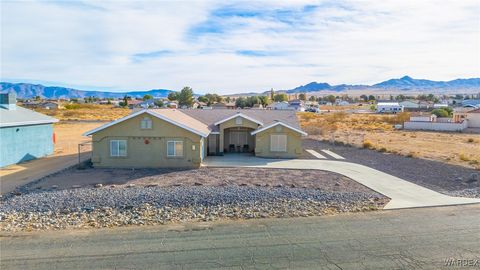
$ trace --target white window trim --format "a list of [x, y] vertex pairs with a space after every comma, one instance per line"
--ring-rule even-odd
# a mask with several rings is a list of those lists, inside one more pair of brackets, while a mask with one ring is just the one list
[[[183, 141], [174, 140], [170, 140], [168, 141], [167, 142], [167, 157], [183, 157], [184, 153], [183, 154], [184, 148]], [[181, 155], [177, 155], [176, 149], [176, 145], [177, 143], [182, 144], [182, 151]], [[168, 149], [170, 143], [173, 143], [173, 155], [170, 155]]]
[[[286, 134], [271, 134], [270, 137], [270, 151], [273, 152], [287, 152], [288, 142], [287, 143], [288, 137]], [[285, 142], [284, 149], [279, 149], [278, 145], [277, 146], [278, 148], [276, 149], [273, 148], [273, 138], [274, 136], [277, 137], [281, 136], [285, 138]], [[276, 142], [278, 143], [278, 141]]]
[[[127, 140], [110, 140], [110, 157], [126, 157], [128, 150], [127, 152], [128, 147], [127, 144]], [[125, 144], [125, 153], [124, 155], [120, 155], [120, 142], [124, 142]], [[112, 144], [114, 142], [118, 143], [117, 144], [117, 149], [116, 149], [118, 154], [117, 155], [113, 155], [112, 149], [113, 151]]]
[[238, 125], [242, 125], [243, 123], [243, 118], [241, 116], [237, 116], [239, 117], [235, 118], [235, 124]]
[[143, 129], [152, 129], [153, 123], [152, 124], [152, 119], [149, 117], [144, 117], [141, 121], [141, 123], [140, 128]]

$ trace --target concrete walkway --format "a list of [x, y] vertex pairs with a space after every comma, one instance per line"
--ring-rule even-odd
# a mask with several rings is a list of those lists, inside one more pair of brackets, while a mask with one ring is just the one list
[[[3, 195], [13, 191], [18, 187], [22, 186], [31, 182], [78, 164], [78, 154], [69, 154], [67, 155], [57, 155], [41, 158], [10, 166], [0, 169], [0, 194]], [[85, 152], [81, 154], [80, 160], [84, 161], [91, 157], [91, 152]]]
[[211, 167], [252, 167], [271, 168], [294, 169], [315, 169], [334, 172], [344, 175], [392, 199], [383, 209], [396, 209], [417, 207], [440, 206], [475, 203], [480, 203], [480, 199], [456, 197], [448, 196], [380, 171], [359, 164], [342, 161], [326, 160], [314, 160], [292, 159], [287, 160], [277, 159], [266, 159], [242, 155], [226, 155], [221, 157], [211, 156], [207, 157], [202, 166]]

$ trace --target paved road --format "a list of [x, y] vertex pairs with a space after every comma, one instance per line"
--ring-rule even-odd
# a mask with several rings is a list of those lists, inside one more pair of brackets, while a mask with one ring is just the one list
[[448, 196], [410, 182], [394, 176], [366, 166], [355, 163], [331, 160], [321, 160], [291, 159], [285, 160], [257, 158], [257, 157], [241, 155], [226, 155], [221, 157], [215, 156], [207, 157], [204, 162], [204, 166], [211, 167], [250, 167], [300, 169], [316, 169], [334, 172], [344, 175], [392, 199], [384, 209], [396, 209], [416, 207], [440, 206], [475, 203], [480, 203], [480, 199], [465, 198]]
[[480, 205], [465, 205], [461, 206], [410, 209], [339, 215], [335, 216], [283, 219], [271, 219], [216, 223], [192, 223], [188, 225], [169, 225], [150, 227], [137, 227], [117, 229], [67, 231], [1, 235], [1, 269], [70, 269], [74, 268], [89, 269], [116, 268], [127, 269], [204, 269], [217, 268], [240, 269], [258, 268], [361, 269], [443, 269], [446, 258], [480, 260]]

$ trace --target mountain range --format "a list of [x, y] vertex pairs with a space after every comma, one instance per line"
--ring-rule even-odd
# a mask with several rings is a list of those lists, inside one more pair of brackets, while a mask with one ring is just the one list
[[[433, 91], [480, 90], [480, 78], [458, 79], [447, 81], [436, 81], [421, 79], [414, 79], [408, 76], [397, 79], [392, 79], [371, 85], [349, 85], [347, 84], [333, 85], [323, 82], [313, 82], [288, 90], [280, 91], [290, 93], [310, 92], [333, 91], [340, 92], [350, 90], [380, 90], [403, 91], [417, 90], [426, 92]], [[146, 91], [110, 92], [106, 91], [92, 91], [53, 86], [44, 86], [39, 84], [19, 83], [0, 82], [0, 92], [16, 92], [18, 98], [32, 98], [36, 96], [40, 96], [44, 98], [83, 98], [87, 97], [110, 98], [123, 98], [125, 95], [136, 98], [140, 98], [147, 94], [151, 95], [158, 98], [166, 97], [174, 90], [162, 89], [154, 89]], [[240, 96], [245, 94], [236, 94]]]
[[39, 84], [19, 83], [0, 82], [0, 93], [9, 92], [16, 92], [18, 98], [33, 98], [37, 96], [50, 99], [55, 98], [83, 98], [87, 97], [110, 98], [123, 98], [125, 95], [136, 98], [141, 98], [147, 94], [157, 97], [167, 97], [172, 90], [164, 89], [155, 89], [144, 91], [113, 92], [103, 91], [92, 91], [53, 86], [44, 86]]
[[480, 78], [458, 79], [447, 81], [436, 81], [421, 79], [414, 79], [408, 76], [397, 79], [392, 79], [371, 85], [352, 85], [342, 84], [333, 86], [327, 83], [321, 83], [313, 82], [285, 91], [288, 93], [308, 92], [329, 91], [335, 91], [339, 92], [347, 90], [363, 90], [367, 89], [376, 90], [396, 90], [400, 91], [419, 90], [427, 91], [430, 90], [453, 90], [476, 89], [480, 90]]

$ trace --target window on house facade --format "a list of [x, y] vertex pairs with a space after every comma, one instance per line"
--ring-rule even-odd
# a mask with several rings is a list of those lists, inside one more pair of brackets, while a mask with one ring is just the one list
[[242, 123], [242, 118], [240, 117], [236, 117], [236, 125], [241, 125]]
[[273, 152], [286, 152], [287, 150], [287, 135], [283, 135], [274, 134], [270, 135], [270, 151]]
[[110, 156], [113, 157], [122, 157], [127, 156], [127, 141], [125, 140], [111, 140], [110, 143]]
[[183, 155], [183, 141], [168, 141], [167, 144], [167, 156], [172, 157], [182, 157]]
[[144, 117], [141, 121], [141, 129], [152, 129], [152, 120], [148, 117]]

